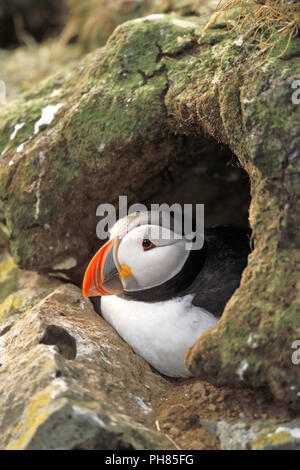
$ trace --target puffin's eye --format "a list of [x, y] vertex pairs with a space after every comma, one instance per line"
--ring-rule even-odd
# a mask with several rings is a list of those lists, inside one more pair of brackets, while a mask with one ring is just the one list
[[150, 240], [148, 239], [144, 239], [142, 243], [142, 246], [144, 250], [145, 251], [155, 247], [154, 243]]

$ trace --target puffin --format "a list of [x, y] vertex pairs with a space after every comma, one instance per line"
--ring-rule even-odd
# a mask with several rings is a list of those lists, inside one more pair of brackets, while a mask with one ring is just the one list
[[117, 221], [110, 231], [110, 238], [100, 249], [91, 260], [85, 272], [82, 288], [83, 296], [92, 298], [97, 310], [103, 317], [131, 347], [135, 353], [143, 357], [152, 367], [165, 376], [177, 378], [191, 376], [184, 363], [186, 352], [199, 338], [205, 332], [214, 327], [222, 315], [226, 303], [238, 287], [250, 251], [249, 232], [236, 227], [224, 226], [205, 229], [202, 249], [192, 249], [185, 236], [177, 233], [172, 225], [163, 223], [161, 216], [155, 224], [149, 211], [139, 211], [131, 214]]

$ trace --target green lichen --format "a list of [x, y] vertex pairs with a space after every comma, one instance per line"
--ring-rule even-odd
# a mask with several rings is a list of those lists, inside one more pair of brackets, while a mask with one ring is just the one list
[[32, 298], [30, 302], [27, 296], [21, 293], [17, 292], [18, 293], [13, 293], [7, 296], [4, 301], [0, 305], [0, 322], [1, 322], [7, 319], [12, 315], [18, 314], [25, 313], [31, 309], [33, 305]]
[[300, 448], [300, 443], [297, 444], [297, 441], [293, 439], [289, 433], [285, 431], [276, 432], [277, 426], [266, 428], [252, 444], [251, 447], [254, 450], [288, 450], [295, 449], [295, 450]]
[[27, 407], [22, 415], [22, 417], [15, 427], [11, 434], [12, 439], [6, 448], [6, 450], [20, 450], [24, 449], [30, 440], [34, 435], [38, 427], [44, 422], [45, 422], [50, 412], [49, 407], [51, 403], [51, 391], [46, 390], [37, 394], [31, 401]]
[[[237, 45], [235, 32], [228, 32], [220, 22], [202, 38], [203, 22], [201, 18], [182, 18], [171, 15], [164, 15], [123, 24], [115, 30], [104, 48], [91, 53], [75, 66], [49, 79], [34, 90], [8, 106], [0, 122], [0, 149], [8, 148], [0, 163], [0, 196], [3, 201], [15, 258], [22, 267], [51, 271], [54, 262], [72, 256], [83, 266], [92, 249], [87, 243], [96, 226], [96, 207], [102, 202], [116, 202], [120, 194], [128, 194], [132, 199], [178, 155], [178, 144], [180, 136], [208, 136], [230, 147], [250, 176], [252, 201], [250, 211], [250, 220], [255, 248], [249, 259], [240, 287], [228, 304], [223, 319], [212, 333], [207, 333], [189, 353], [187, 363], [193, 372], [216, 382], [257, 386], [268, 385], [276, 396], [297, 405], [297, 390], [290, 387], [298, 383], [296, 367], [292, 367], [290, 345], [299, 331], [299, 279], [299, 163], [299, 107], [292, 102], [292, 82], [297, 78], [299, 41], [295, 39], [284, 57], [257, 57], [246, 39], [242, 45]], [[64, 104], [51, 124], [31, 139], [34, 127], [43, 106], [59, 102]], [[11, 132], [21, 116], [27, 123], [17, 136], [16, 141], [8, 142]], [[30, 141], [14, 165], [7, 165], [16, 155], [16, 146], [24, 139]], [[253, 348], [246, 342], [251, 332], [259, 335], [259, 348]], [[246, 358], [249, 364], [242, 381], [237, 372], [238, 365]], [[44, 152], [45, 158], [41, 165], [40, 152]]]
[[20, 275], [20, 271], [16, 265], [13, 259], [7, 252], [0, 253], [0, 304], [8, 296], [18, 289], [18, 282]]

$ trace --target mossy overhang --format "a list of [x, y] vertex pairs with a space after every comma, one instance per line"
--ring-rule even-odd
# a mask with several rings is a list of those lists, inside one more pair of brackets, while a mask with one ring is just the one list
[[[120, 194], [128, 194], [129, 200], [179, 152], [183, 136], [209, 136], [231, 148], [250, 177], [252, 200], [250, 210], [250, 220], [255, 248], [250, 257], [239, 288], [227, 305], [223, 318], [213, 331], [203, 336], [188, 354], [187, 365], [193, 372], [214, 381], [259, 386], [268, 385], [276, 396], [296, 405], [299, 401], [300, 391], [299, 375], [290, 360], [292, 342], [299, 337], [299, 225], [300, 170], [299, 139], [299, 107], [292, 102], [292, 85], [298, 72], [299, 42], [297, 38], [290, 43], [293, 53], [265, 58], [259, 67], [253, 46], [245, 41], [239, 46], [234, 31], [229, 32], [219, 23], [202, 37], [203, 18], [182, 18], [171, 15], [156, 15], [123, 24], [115, 30], [104, 48], [89, 54], [74, 68], [63, 70], [8, 106], [1, 117], [0, 154], [0, 196], [4, 203], [14, 257], [21, 267], [49, 271], [53, 270], [53, 264], [74, 256], [77, 266], [68, 273], [83, 271], [97, 241], [91, 241], [96, 225], [96, 207], [102, 202], [116, 203]], [[50, 124], [33, 133], [42, 111], [47, 105], [61, 105]], [[254, 349], [248, 341], [251, 334], [259, 337], [259, 347]], [[24, 122], [23, 126], [11, 140], [16, 125]], [[241, 374], [241, 364], [247, 365]]]

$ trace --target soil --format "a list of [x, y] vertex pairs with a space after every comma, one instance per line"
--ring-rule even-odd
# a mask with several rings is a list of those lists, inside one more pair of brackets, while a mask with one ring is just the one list
[[286, 405], [273, 398], [266, 390], [234, 389], [227, 387], [216, 387], [209, 383], [194, 378], [185, 380], [170, 380], [170, 387], [162, 396], [153, 403], [155, 418], [155, 423], [158, 430], [173, 440], [180, 449], [197, 450], [213, 450], [221, 448], [217, 436], [205, 427], [205, 421], [218, 421], [225, 419], [230, 422], [238, 419], [261, 420], [273, 419], [286, 421], [294, 417], [292, 411], [288, 410]]

